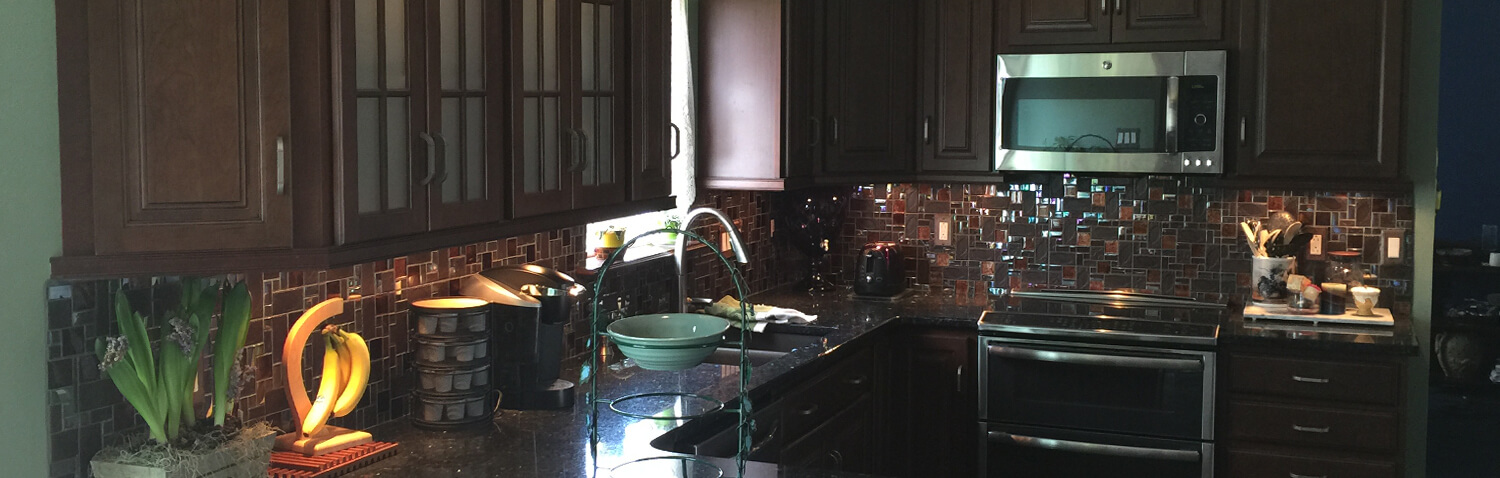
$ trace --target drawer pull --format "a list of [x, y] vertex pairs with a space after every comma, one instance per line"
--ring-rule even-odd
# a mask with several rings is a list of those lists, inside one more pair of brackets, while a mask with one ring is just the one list
[[1305, 377], [1297, 375], [1292, 375], [1292, 380], [1299, 382], [1306, 383], [1322, 384], [1326, 384], [1330, 382], [1330, 380], [1325, 378], [1321, 378]]
[[818, 406], [814, 404], [801, 409], [797, 410], [796, 414], [803, 416], [810, 416], [817, 412]]
[[1306, 427], [1298, 425], [1292, 425], [1292, 428], [1294, 431], [1310, 433], [1317, 433], [1321, 434], [1329, 432], [1331, 427]]
[[1328, 475], [1306, 475], [1300, 474], [1293, 472], [1289, 472], [1289, 478], [1328, 478]]
[[843, 379], [843, 383], [852, 386], [859, 386], [864, 384], [868, 380], [866, 376], [862, 375], [851, 377]]

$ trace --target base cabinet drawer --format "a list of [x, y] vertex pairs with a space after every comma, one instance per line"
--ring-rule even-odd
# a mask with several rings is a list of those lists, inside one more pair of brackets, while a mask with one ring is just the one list
[[1394, 478], [1398, 476], [1394, 462], [1373, 462], [1330, 459], [1287, 455], [1269, 451], [1232, 449], [1227, 454], [1227, 463], [1225, 467], [1228, 478]]
[[1399, 396], [1401, 372], [1394, 363], [1375, 363], [1337, 362], [1242, 354], [1232, 356], [1229, 361], [1230, 388], [1235, 391], [1314, 400], [1325, 400], [1386, 405], [1395, 405]]
[[1229, 407], [1230, 437], [1234, 439], [1289, 445], [1295, 444], [1319, 447], [1374, 452], [1394, 452], [1397, 446], [1399, 431], [1396, 415], [1392, 412], [1379, 412], [1312, 407], [1287, 404], [1232, 400]]

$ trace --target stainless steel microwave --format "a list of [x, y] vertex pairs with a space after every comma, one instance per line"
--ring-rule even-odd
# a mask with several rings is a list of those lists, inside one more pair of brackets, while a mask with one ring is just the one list
[[1226, 53], [1222, 51], [998, 55], [997, 68], [995, 167], [997, 171], [1039, 171], [1089, 173], [1215, 174], [1223, 172]]

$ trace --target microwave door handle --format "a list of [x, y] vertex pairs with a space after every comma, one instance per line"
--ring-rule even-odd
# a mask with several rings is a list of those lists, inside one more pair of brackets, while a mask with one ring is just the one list
[[988, 355], [1024, 360], [1097, 366], [1145, 369], [1194, 371], [1203, 369], [1203, 364], [1198, 360], [1159, 358], [1095, 354], [1011, 347], [996, 345], [988, 345], [987, 349]]
[[1166, 149], [1168, 153], [1175, 153], [1179, 152], [1178, 145], [1177, 128], [1179, 85], [1180, 78], [1176, 76], [1168, 77], [1167, 89], [1165, 103], [1165, 133]]
[[1182, 450], [1149, 448], [1044, 438], [1018, 435], [997, 431], [987, 431], [987, 439], [992, 442], [1007, 442], [1018, 446], [1045, 449], [1071, 453], [1079, 453], [1143, 459], [1196, 462], [1201, 459], [1200, 452], [1192, 450]]
[[999, 170], [1004, 161], [1005, 144], [1004, 129], [1005, 113], [1004, 108], [1005, 96], [1008, 79], [1005, 74], [1003, 62], [997, 60], [1000, 69], [997, 73], [997, 84], [995, 97], [994, 138], [994, 146], [995, 151], [994, 168]]

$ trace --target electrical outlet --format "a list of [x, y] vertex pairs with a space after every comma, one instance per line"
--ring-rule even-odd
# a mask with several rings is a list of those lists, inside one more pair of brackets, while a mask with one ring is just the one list
[[1308, 256], [1319, 256], [1323, 255], [1323, 234], [1314, 234], [1308, 245]]
[[936, 225], [936, 234], [934, 244], [937, 245], [951, 245], [951, 219], [939, 219]]

